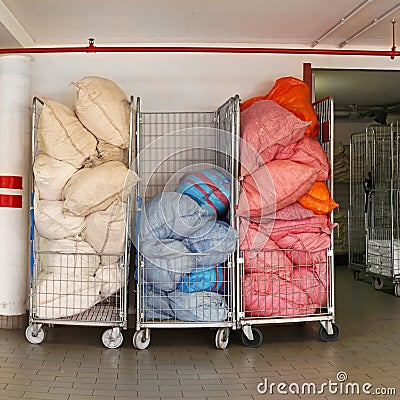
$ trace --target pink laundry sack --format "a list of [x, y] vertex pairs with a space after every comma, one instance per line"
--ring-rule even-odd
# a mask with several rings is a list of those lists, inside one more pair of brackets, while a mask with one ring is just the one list
[[257, 97], [253, 97], [245, 101], [240, 103], [240, 111], [243, 111], [250, 107], [253, 104], [258, 101], [262, 100], [266, 100], [266, 96], [255, 96]]
[[298, 203], [296, 202], [294, 203], [289, 205], [277, 211], [275, 215], [275, 219], [280, 220], [298, 220], [308, 218], [314, 216], [314, 214], [312, 211], [305, 208]]
[[276, 241], [284, 238], [288, 234], [311, 233], [319, 233], [323, 232], [328, 234], [332, 233], [333, 228], [338, 225], [331, 223], [329, 216], [325, 215], [313, 215], [312, 217], [303, 219], [287, 221], [275, 219], [273, 228], [270, 233], [271, 238]]
[[286, 221], [299, 220], [309, 218], [315, 216], [315, 215], [312, 211], [307, 209], [302, 206], [297, 202], [289, 205], [273, 213], [259, 217], [253, 217], [249, 218], [250, 221], [256, 223], [264, 225], [272, 222], [278, 220], [282, 222]]
[[290, 111], [299, 118], [304, 121], [308, 121], [309, 123], [304, 135], [314, 138], [318, 136], [319, 130], [319, 121], [315, 110], [310, 100], [310, 90], [307, 84], [299, 79], [291, 76], [288, 76], [277, 79], [274, 85], [266, 95], [251, 98], [240, 104], [240, 109], [242, 112], [254, 104], [262, 100], [273, 100], [289, 111]]
[[243, 250], [244, 267], [245, 273], [249, 274], [254, 273], [273, 273], [284, 279], [289, 279], [291, 275], [293, 265], [290, 259], [286, 256], [285, 251], [282, 250], [269, 238], [267, 230], [264, 226], [248, 222], [242, 219], [239, 231], [240, 239], [240, 250]]
[[316, 179], [318, 181], [325, 181], [329, 179], [330, 173], [330, 165], [327, 156], [320, 143], [316, 140], [306, 136], [293, 145], [289, 146], [290, 150], [283, 150], [275, 155], [275, 159], [288, 159], [292, 161], [307, 165], [315, 169], [317, 174]]
[[240, 250], [251, 250], [253, 249], [260, 250], [264, 248], [269, 239], [270, 234], [272, 230], [274, 222], [270, 220], [268, 223], [262, 224], [254, 223], [247, 219], [242, 218], [240, 222], [239, 231], [239, 244]]
[[308, 124], [297, 117], [274, 101], [270, 100], [262, 100], [256, 102], [241, 113], [241, 134], [240, 151], [241, 175], [244, 176], [254, 171], [260, 166], [274, 159], [276, 153], [292, 143], [297, 141], [303, 137], [306, 128]]
[[289, 281], [281, 279], [276, 275], [272, 274], [259, 273], [245, 275], [243, 283], [243, 299], [246, 316], [251, 317], [266, 317], [277, 316], [292, 317], [302, 315], [313, 314], [317, 308], [314, 304], [310, 304], [306, 293], [301, 290], [297, 285]]
[[309, 304], [315, 304], [318, 308], [325, 307], [327, 303], [327, 289], [326, 282], [319, 278], [318, 273], [313, 271], [315, 270], [310, 267], [301, 266], [293, 268], [292, 277], [292, 282], [302, 289], [306, 294], [309, 300]]
[[319, 263], [326, 263], [326, 251], [331, 245], [331, 235], [324, 232], [318, 233], [306, 233], [292, 234], [288, 234], [275, 242], [281, 249], [285, 249], [287, 257], [296, 265], [301, 265], [305, 266], [312, 265]]
[[245, 177], [242, 184], [243, 190], [240, 196], [238, 205], [237, 214], [242, 217], [250, 218], [259, 217], [273, 213], [295, 202], [307, 193], [314, 183], [316, 178], [316, 172], [312, 167], [294, 162], [289, 160], [276, 160], [258, 168], [255, 172]]

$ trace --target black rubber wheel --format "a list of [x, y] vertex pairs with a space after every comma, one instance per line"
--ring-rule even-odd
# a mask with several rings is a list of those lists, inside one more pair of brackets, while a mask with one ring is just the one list
[[298, 322], [298, 326], [303, 328], [304, 327], [306, 326], [306, 321], [300, 321], [302, 322]]
[[263, 335], [261, 331], [257, 328], [252, 327], [253, 340], [248, 339], [246, 335], [242, 331], [242, 341], [243, 343], [246, 347], [255, 348], [259, 347], [263, 341]]
[[374, 277], [372, 281], [373, 286], [375, 290], [382, 290], [384, 286], [384, 280], [379, 277]]
[[360, 278], [360, 271], [356, 270], [353, 270], [353, 276], [354, 280], [358, 281]]
[[329, 335], [328, 333], [323, 326], [320, 326], [319, 335], [322, 341], [325, 342], [332, 342], [337, 340], [339, 336], [340, 332], [339, 326], [333, 323], [332, 326], [333, 330], [333, 334]]

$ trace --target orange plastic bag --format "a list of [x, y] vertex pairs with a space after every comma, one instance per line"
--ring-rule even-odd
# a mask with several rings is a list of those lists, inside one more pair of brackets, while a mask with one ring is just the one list
[[293, 77], [284, 77], [277, 80], [276, 81], [273, 87], [265, 97], [267, 99], [275, 101], [283, 107], [290, 111], [303, 121], [311, 122], [310, 126], [306, 129], [305, 136], [316, 138], [319, 132], [319, 124], [317, 115], [310, 101], [310, 96], [309, 87], [302, 81]]
[[243, 111], [249, 107], [254, 103], [257, 101], [262, 100], [266, 100], [266, 96], [258, 96], [251, 98], [242, 103], [240, 103], [240, 111]]
[[312, 210], [316, 214], [327, 214], [340, 205], [331, 198], [328, 188], [324, 182], [315, 182], [309, 191], [302, 197], [298, 201], [303, 207]]

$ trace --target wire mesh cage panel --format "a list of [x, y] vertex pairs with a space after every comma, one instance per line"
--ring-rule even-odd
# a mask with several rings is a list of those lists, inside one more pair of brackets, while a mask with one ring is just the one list
[[[215, 167], [233, 174], [236, 163], [233, 152], [236, 145], [236, 137], [231, 133], [233, 129], [238, 130], [238, 119], [232, 106], [239, 100], [235, 98], [221, 106], [216, 112], [138, 112], [138, 121], [137, 166], [141, 179], [138, 186], [140, 195], [146, 200], [163, 191], [173, 191], [178, 185], [180, 180], [185, 173], [208, 167]], [[235, 190], [234, 183], [231, 190]], [[140, 111], [140, 98], [138, 107]]]
[[399, 139], [398, 123], [389, 126], [373, 125], [367, 128], [366, 134], [369, 141], [369, 159], [366, 163], [370, 180], [367, 190], [366, 224], [367, 256], [367, 272], [373, 275], [373, 281], [375, 289], [381, 289], [383, 285], [383, 278], [388, 278], [395, 288], [395, 294], [400, 295], [399, 287], [400, 283], [400, 267], [399, 263], [400, 253], [399, 208]]
[[[314, 321], [320, 323], [320, 338], [325, 341], [332, 341], [337, 339], [339, 331], [335, 321], [334, 286], [333, 233], [324, 235], [325, 243], [322, 250], [308, 252], [303, 242], [303, 250], [292, 248], [281, 248], [270, 239], [268, 223], [262, 221], [262, 216], [259, 224], [241, 218], [241, 241], [245, 242], [242, 250], [238, 252], [239, 287], [238, 310], [238, 324], [242, 330], [242, 342], [249, 347], [257, 347], [263, 342], [262, 332], [255, 326], [260, 325], [290, 323], [302, 323]], [[319, 134], [317, 138], [326, 154], [329, 164], [332, 172], [334, 151], [333, 145], [333, 100], [329, 97], [313, 103], [319, 122]], [[332, 176], [325, 182], [333, 198], [333, 180]], [[289, 234], [285, 231], [281, 233], [285, 237], [295, 237], [297, 234]], [[333, 216], [331, 211], [326, 218], [332, 223]], [[254, 243], [264, 250], [256, 250]], [[271, 230], [276, 224], [272, 220]], [[250, 245], [250, 249], [244, 248]]]
[[351, 268], [355, 267], [357, 272], [360, 269], [365, 271], [366, 263], [366, 220], [367, 203], [366, 190], [370, 184], [371, 179], [368, 175], [371, 152], [370, 140], [365, 132], [351, 134], [350, 145], [350, 194], [349, 217], [349, 263]]
[[[42, 326], [65, 325], [96, 326], [110, 327], [102, 335], [103, 344], [109, 348], [117, 348], [122, 344], [123, 338], [121, 330], [127, 328], [127, 291], [130, 257], [130, 247], [131, 201], [130, 194], [126, 193], [123, 201], [114, 202], [109, 216], [101, 209], [92, 222], [91, 238], [96, 245], [97, 251], [88, 243], [88, 215], [81, 217], [70, 215], [66, 217], [63, 210], [63, 201], [44, 196], [43, 178], [48, 188], [52, 189], [57, 186], [57, 180], [66, 169], [72, 169], [71, 176], [77, 169], [68, 164], [55, 159], [40, 151], [39, 140], [42, 113], [45, 106], [40, 99], [34, 97], [32, 111], [32, 158], [33, 166], [31, 212], [31, 259], [30, 267], [31, 271], [29, 325], [26, 330], [26, 339], [32, 343], [39, 344], [44, 340], [45, 332]], [[118, 238], [118, 247], [121, 251], [115, 254], [109, 253], [103, 249], [116, 231]], [[130, 163], [132, 148], [133, 123], [131, 119], [128, 163]], [[59, 168], [55, 176], [52, 169], [55, 164]]]
[[[327, 303], [331, 296], [331, 266], [325, 251], [310, 253], [289, 249], [278, 249], [280, 250], [264, 251], [248, 250], [241, 253], [244, 263], [245, 272], [243, 286], [243, 299], [246, 318], [252, 319], [252, 324], [263, 324], [271, 320], [276, 323], [281, 321], [285, 322], [289, 319], [294, 321], [299, 318], [329, 315]], [[297, 264], [293, 268], [293, 262]]]
[[[215, 323], [219, 326], [226, 321], [232, 322], [232, 254], [218, 255], [225, 261], [218, 265], [213, 265], [209, 255], [203, 254], [187, 254], [178, 256], [185, 259], [184, 262], [174, 260], [174, 269], [167, 272], [151, 262], [143, 261], [143, 267], [140, 271], [141, 275], [140, 280], [143, 284], [140, 289], [141, 293], [140, 300], [140, 321], [143, 326], [146, 322], [161, 323], [161, 327], [167, 323], [179, 327], [187, 323], [200, 324], [204, 323], [207, 325]], [[190, 271], [188, 274], [188, 266], [190, 266]]]
[[160, 192], [160, 188], [166, 191], [171, 191], [175, 189], [179, 181], [180, 176], [176, 171], [185, 171], [186, 167], [191, 168], [193, 164], [198, 168], [202, 164], [215, 164], [215, 154], [216, 138], [213, 129], [216, 123], [216, 113], [140, 113], [140, 142], [139, 155], [140, 175], [142, 179], [140, 184], [145, 200]]
[[[235, 95], [215, 111], [209, 112], [142, 112], [139, 98], [137, 101], [137, 150], [136, 167], [141, 180], [137, 188], [137, 200], [139, 210], [136, 227], [136, 245], [138, 252], [136, 273], [137, 289], [137, 322], [133, 343], [136, 348], [143, 349], [150, 344], [150, 328], [169, 328], [214, 327], [218, 328], [215, 340], [216, 348], [225, 348], [228, 344], [230, 328], [234, 328], [234, 258], [232, 254], [237, 248], [237, 236], [229, 238], [233, 247], [229, 252], [224, 251], [221, 240], [213, 249], [201, 250], [191, 248], [185, 236], [158, 237], [151, 247], [142, 227], [153, 222], [154, 216], [150, 205], [157, 201], [162, 202], [170, 192], [192, 198], [179, 188], [183, 181], [188, 182], [206, 198], [200, 213], [206, 212], [205, 207], [212, 206], [211, 197], [215, 190], [226, 189], [226, 199], [235, 199], [237, 188], [235, 178], [237, 170], [237, 134], [239, 127], [239, 98]], [[228, 201], [226, 213], [222, 217], [216, 209], [218, 219], [210, 225], [215, 229], [215, 224], [233, 232], [234, 222], [233, 201]], [[180, 219], [181, 201], [172, 202], [166, 207]], [[216, 186], [210, 191], [211, 181], [214, 176], [224, 176], [227, 180]], [[160, 216], [168, 220], [173, 227], [172, 217]], [[210, 230], [207, 235], [214, 235]], [[201, 179], [205, 185], [196, 180]]]
[[[39, 278], [33, 281], [33, 295], [31, 310], [32, 318], [37, 321], [46, 321], [50, 320], [55, 324], [63, 324], [68, 321], [68, 324], [84, 324], [89, 323], [100, 326], [111, 324], [119, 325], [125, 323], [124, 304], [125, 299], [124, 292], [127, 274], [126, 267], [123, 256], [120, 260], [119, 255], [102, 255], [104, 264], [99, 268], [99, 254], [56, 253], [40, 251], [36, 253], [34, 276]], [[113, 260], [110, 264], [107, 259]], [[116, 264], [114, 259], [119, 259]]]

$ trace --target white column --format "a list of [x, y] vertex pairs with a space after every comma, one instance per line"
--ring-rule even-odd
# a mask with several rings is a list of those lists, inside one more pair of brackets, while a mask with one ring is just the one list
[[26, 289], [29, 267], [28, 247], [29, 241], [30, 172], [31, 165], [30, 102], [31, 104], [30, 75], [31, 60], [29, 56], [17, 55], [9, 55], [0, 57], [0, 315], [11, 316], [26, 314]]

